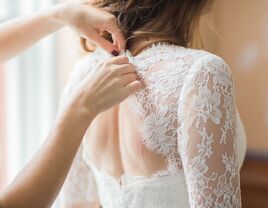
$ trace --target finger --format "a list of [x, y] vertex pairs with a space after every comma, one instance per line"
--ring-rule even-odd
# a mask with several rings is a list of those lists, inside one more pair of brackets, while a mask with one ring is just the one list
[[128, 64], [129, 62], [128, 56], [127, 58], [125, 55], [121, 55], [116, 57], [111, 58], [109, 62], [112, 64], [120, 65], [123, 64]]
[[110, 33], [111, 33], [113, 41], [117, 43], [118, 45], [119, 50], [125, 50], [125, 40], [124, 36], [122, 32], [119, 28], [116, 22], [115, 23], [110, 25], [106, 30]]
[[131, 94], [141, 89], [142, 87], [141, 82], [139, 81], [134, 81], [125, 86], [128, 93]]
[[118, 74], [123, 75], [131, 73], [135, 73], [137, 72], [135, 66], [132, 64], [128, 64], [130, 63], [126, 64], [118, 65], [116, 71]]
[[123, 76], [122, 83], [123, 86], [125, 86], [131, 83], [132, 82], [137, 81], [137, 77], [138, 78], [136, 74], [132, 73], [131, 74], [127, 74]]
[[115, 38], [113, 34], [112, 36], [113, 44], [115, 46], [121, 51], [120, 45], [116, 37]]
[[88, 35], [86, 35], [88, 39], [92, 41], [99, 46], [105, 50], [109, 53], [113, 53], [111, 52], [116, 51], [119, 53], [119, 49], [115, 46], [109, 41], [104, 38], [95, 31], [94, 30]]

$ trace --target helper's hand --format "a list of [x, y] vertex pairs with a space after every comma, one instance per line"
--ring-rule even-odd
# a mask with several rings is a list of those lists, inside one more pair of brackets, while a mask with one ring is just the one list
[[[43, 38], [55, 32], [63, 27], [68, 26], [72, 27], [76, 31], [83, 37], [92, 41], [110, 53], [117, 55], [120, 50], [124, 49], [125, 45], [125, 41], [123, 36], [118, 27], [116, 18], [111, 14], [107, 12], [88, 5], [74, 4], [70, 4], [60, 4], [48, 9], [26, 17], [21, 17], [4, 23], [0, 25], [0, 63], [10, 58], [17, 55]], [[107, 31], [112, 34], [113, 44], [99, 35], [103, 31]]]
[[[117, 24], [117, 19], [111, 14], [107, 12], [100, 9], [95, 8], [89, 5], [72, 3], [70, 4], [61, 4], [57, 6], [57, 13], [56, 17], [61, 21], [67, 25], [73, 28], [80, 36], [90, 40], [98, 45], [110, 53], [115, 50], [116, 51], [125, 49], [125, 41], [124, 37]], [[113, 44], [100, 36], [100, 32], [106, 31], [111, 33], [113, 40]]]
[[120, 57], [115, 57], [108, 61], [104, 63], [99, 67], [89, 73], [74, 91], [73, 95], [71, 99], [72, 106], [76, 109], [78, 108], [90, 112], [88, 113], [95, 116], [98, 114], [108, 109], [121, 102], [125, 99], [131, 94], [135, 92], [141, 88], [141, 84], [137, 76], [136, 71], [133, 65], [129, 63], [127, 56], [118, 56]]

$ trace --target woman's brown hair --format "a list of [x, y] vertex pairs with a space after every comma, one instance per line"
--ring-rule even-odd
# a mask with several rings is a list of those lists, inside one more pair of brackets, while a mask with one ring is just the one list
[[[94, 0], [93, 6], [104, 9], [117, 17], [119, 26], [123, 32], [127, 41], [126, 46], [127, 49], [131, 48], [136, 41], [142, 39], [146, 40], [152, 37], [156, 38], [159, 40], [182, 46], [187, 47], [192, 46], [195, 30], [199, 23], [201, 15], [207, 4], [212, 2], [214, 0]], [[86, 44], [86, 40], [82, 40], [82, 46], [86, 51], [90, 51]], [[111, 41], [111, 38], [107, 33], [102, 35]]]

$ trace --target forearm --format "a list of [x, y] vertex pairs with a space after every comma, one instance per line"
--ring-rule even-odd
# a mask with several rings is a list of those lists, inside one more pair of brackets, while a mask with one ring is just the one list
[[84, 135], [94, 116], [84, 112], [78, 112], [75, 110], [74, 112], [68, 111], [68, 113], [64, 113], [56, 122], [56, 127], [51, 132], [46, 141], [34, 158], [26, 167], [13, 183], [9, 187], [7, 191], [2, 196], [2, 204], [3, 208], [19, 207], [24, 208], [41, 208], [50, 207], [57, 195], [66, 177], [76, 153], [80, 145]]
[[31, 46], [41, 39], [61, 28], [65, 25], [59, 20], [58, 16], [63, 8], [63, 5], [57, 5], [48, 10], [37, 13], [26, 17], [20, 18], [15, 19], [7, 22], [0, 25], [0, 63], [18, 54], [24, 50]]

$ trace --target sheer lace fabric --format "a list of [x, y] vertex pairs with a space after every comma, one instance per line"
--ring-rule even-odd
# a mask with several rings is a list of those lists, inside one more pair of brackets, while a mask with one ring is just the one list
[[[166, 169], [157, 171], [149, 177], [124, 174], [118, 181], [103, 170], [98, 170], [89, 159], [87, 151], [81, 148], [71, 170], [63, 189], [62, 198], [64, 202], [75, 208], [75, 204], [99, 200], [103, 208], [128, 208], [149, 207], [169, 208], [241, 207], [239, 176], [239, 172], [245, 153], [245, 135], [242, 123], [236, 108], [235, 101], [234, 88], [230, 70], [224, 61], [220, 58], [204, 51], [188, 49], [176, 46], [163, 44], [157, 44], [147, 49], [134, 58], [130, 52], [126, 52], [131, 62], [136, 66], [140, 79], [144, 82], [145, 88], [129, 97], [126, 102], [133, 113], [139, 120], [139, 131], [142, 135], [140, 139], [146, 148], [162, 156], [166, 162]], [[72, 90], [92, 68], [101, 62], [110, 58], [108, 54], [99, 49], [95, 53], [81, 60], [72, 74], [64, 93], [63, 100], [70, 95]]]

